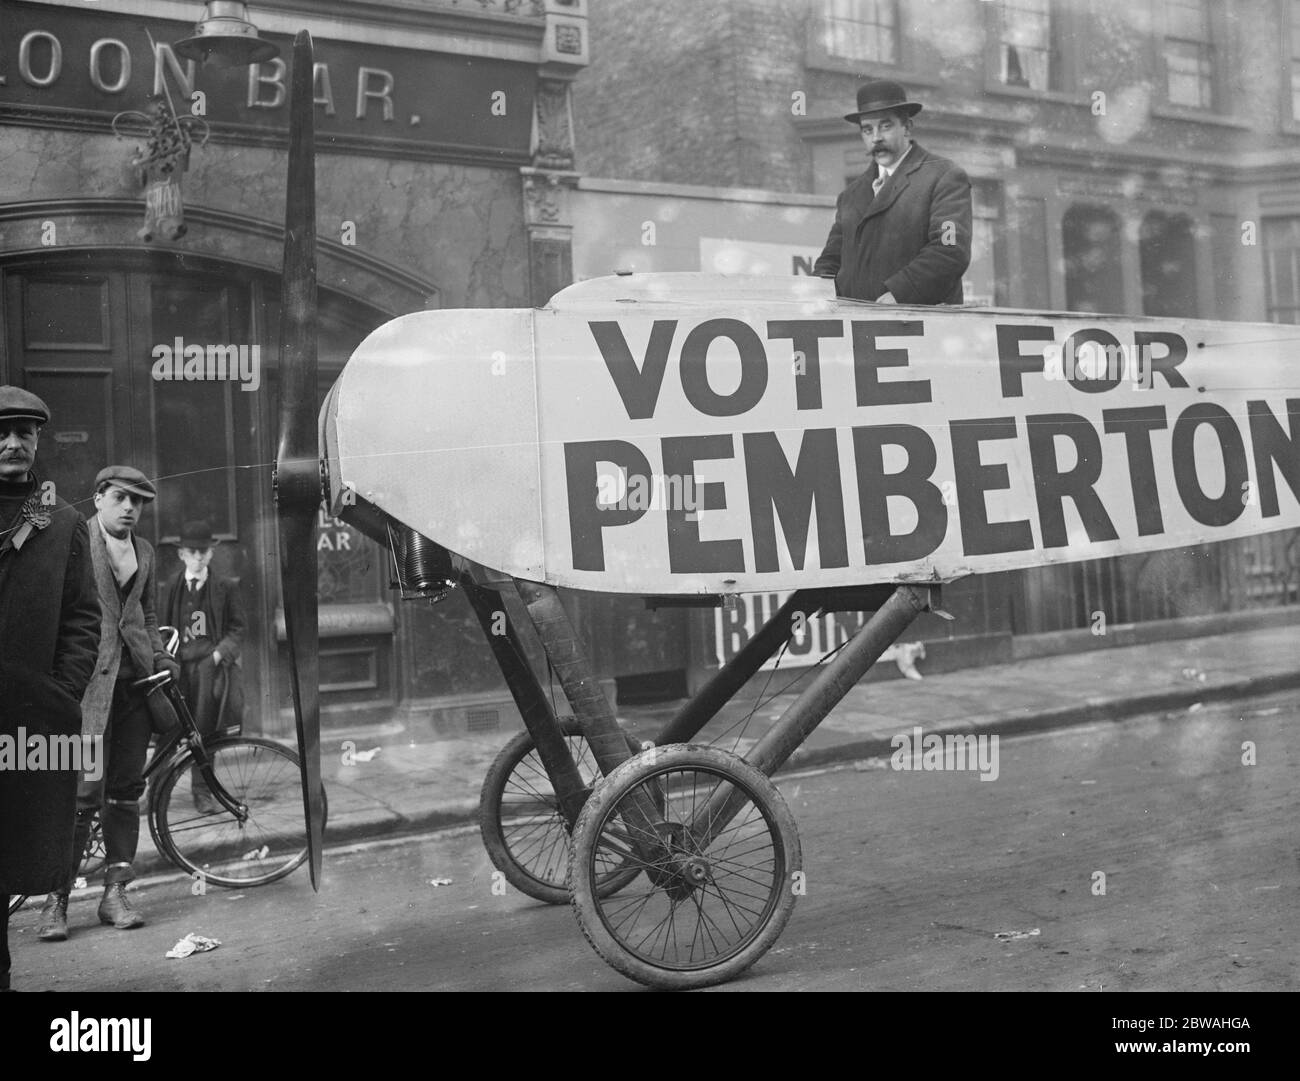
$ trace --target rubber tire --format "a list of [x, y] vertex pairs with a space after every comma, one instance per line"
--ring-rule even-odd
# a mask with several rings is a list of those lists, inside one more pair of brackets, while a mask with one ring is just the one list
[[[646, 986], [669, 990], [688, 990], [726, 982], [753, 965], [776, 942], [792, 914], [796, 898], [790, 877], [802, 869], [801, 849], [796, 823], [783, 797], [768, 777], [738, 756], [716, 747], [675, 743], [638, 755], [604, 778], [587, 801], [573, 831], [569, 870], [572, 903], [581, 931], [599, 956], [617, 971]], [[600, 912], [590, 870], [608, 812], [632, 789], [654, 777], [680, 768], [709, 768], [745, 790], [753, 803], [760, 810], [776, 843], [780, 864], [775, 870], [768, 904], [772, 907], [754, 935], [738, 952], [715, 965], [682, 969], [653, 964], [631, 952], [606, 926]]]
[[[529, 897], [548, 904], [568, 904], [570, 897], [567, 882], [568, 851], [564, 852], [559, 864], [560, 877], [553, 879], [543, 878], [527, 870], [518, 862], [507, 841], [501, 818], [501, 804], [507, 784], [515, 769], [536, 748], [531, 735], [526, 731], [518, 734], [507, 743], [488, 769], [480, 792], [479, 821], [482, 840], [492, 863], [517, 890]], [[607, 876], [601, 886], [602, 896], [608, 896], [635, 880], [638, 872]], [[584, 732], [577, 719], [569, 718], [560, 722], [561, 733], [567, 738], [581, 738]], [[632, 736], [627, 735], [629, 750], [634, 756], [642, 747]]]
[[[187, 752], [174, 759], [159, 782], [156, 796], [149, 805], [149, 825], [156, 847], [174, 864], [191, 875], [200, 875], [207, 883], [233, 889], [265, 885], [285, 877], [305, 863], [308, 855], [305, 839], [306, 827], [304, 823], [304, 847], [290, 862], [264, 875], [237, 879], [215, 874], [190, 860], [174, 844], [167, 825], [169, 818], [167, 811], [177, 780], [189, 770], [193, 762], [193, 753]], [[207, 750], [214, 754], [234, 746], [255, 746], [268, 750], [291, 763], [296, 775], [300, 769], [300, 759], [296, 752], [272, 740], [254, 737], [232, 736], [218, 739], [206, 745]], [[325, 791], [322, 787], [322, 810], [326, 820], [328, 810]], [[238, 799], [240, 794], [230, 793]]]

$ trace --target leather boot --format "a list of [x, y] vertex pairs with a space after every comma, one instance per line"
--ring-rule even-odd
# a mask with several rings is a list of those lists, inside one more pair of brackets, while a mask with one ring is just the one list
[[68, 937], [67, 908], [70, 894], [66, 891], [58, 891], [49, 894], [41, 912], [41, 921], [37, 931], [38, 938], [44, 941], [65, 941]]
[[98, 909], [98, 915], [101, 923], [120, 929], [133, 929], [144, 925], [145, 921], [142, 915], [131, 906], [126, 896], [126, 889], [124, 881], [107, 884]]

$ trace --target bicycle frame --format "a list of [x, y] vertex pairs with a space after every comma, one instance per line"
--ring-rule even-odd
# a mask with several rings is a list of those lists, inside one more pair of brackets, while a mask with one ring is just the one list
[[[191, 712], [178, 686], [166, 670], [133, 682], [132, 686], [145, 692], [145, 697], [162, 692], [171, 704], [180, 722], [180, 728], [162, 738], [144, 769], [143, 776], [147, 780], [164, 764], [178, 763], [188, 753], [194, 760], [194, 764], [207, 784], [213, 797], [242, 824], [250, 817], [247, 805], [238, 802], [225, 790], [212, 769], [212, 763]], [[176, 628], [164, 626], [159, 628], [166, 640], [166, 650], [174, 659], [180, 632]]]

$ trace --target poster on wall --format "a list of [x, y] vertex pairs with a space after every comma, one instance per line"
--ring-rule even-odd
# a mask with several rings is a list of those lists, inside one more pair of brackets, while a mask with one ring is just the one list
[[732, 274], [775, 275], [795, 274], [811, 276], [820, 248], [794, 244], [700, 237], [700, 269], [704, 272]]

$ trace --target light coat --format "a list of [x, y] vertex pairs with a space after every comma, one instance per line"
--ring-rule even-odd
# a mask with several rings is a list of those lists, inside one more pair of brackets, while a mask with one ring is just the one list
[[155, 610], [155, 557], [152, 545], [132, 533], [138, 567], [125, 600], [121, 601], [103, 535], [95, 515], [88, 519], [91, 557], [102, 615], [100, 644], [94, 672], [82, 700], [82, 735], [94, 736], [103, 734], [108, 721], [124, 643], [142, 678], [156, 672], [156, 658], [165, 655], [159, 633]]

